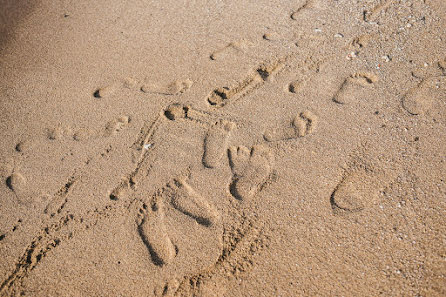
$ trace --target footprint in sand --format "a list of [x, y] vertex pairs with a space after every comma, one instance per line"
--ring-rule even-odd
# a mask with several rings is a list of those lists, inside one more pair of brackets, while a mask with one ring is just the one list
[[370, 178], [365, 171], [357, 171], [359, 172], [354, 172], [344, 177], [341, 181], [336, 187], [331, 196], [330, 202], [334, 211], [354, 212], [358, 212], [364, 209], [371, 201], [366, 200], [372, 200], [373, 195], [371, 195], [371, 191], [374, 187], [370, 188], [371, 185], [367, 182], [371, 179]]
[[187, 91], [191, 88], [193, 84], [192, 80], [188, 79], [184, 79], [186, 80], [176, 80], [172, 82], [167, 85], [159, 85], [155, 83], [149, 82], [145, 83], [141, 88], [141, 92], [148, 93], [164, 95], [178, 95], [183, 93]]
[[223, 59], [229, 56], [230, 54], [235, 53], [244, 53], [247, 48], [252, 45], [251, 43], [245, 40], [239, 40], [241, 41], [236, 41], [228, 43], [227, 45], [211, 53], [210, 58], [212, 60], [218, 60]]
[[25, 178], [19, 173], [15, 172], [8, 177], [7, 176], [6, 183], [7, 185], [10, 190], [17, 194], [22, 194], [20, 193], [24, 192], [26, 186], [26, 182]]
[[372, 8], [367, 10], [363, 10], [363, 19], [365, 22], [372, 23], [377, 23], [380, 16], [387, 11], [387, 9], [396, 1], [392, 0], [383, 0]]
[[289, 16], [293, 20], [298, 20], [301, 13], [302, 12], [307, 9], [316, 7], [315, 6], [315, 1], [313, 0], [307, 0]]
[[117, 133], [123, 129], [126, 125], [130, 123], [130, 117], [126, 116], [122, 116], [107, 123], [106, 128], [105, 126], [104, 136], [109, 137], [107, 136], [111, 136]]
[[175, 179], [173, 183], [168, 185], [166, 190], [167, 192], [167, 196], [170, 200], [170, 202], [174, 208], [197, 221], [201, 225], [208, 227], [215, 225], [219, 218], [216, 208], [212, 205], [192, 188], [183, 177], [180, 179]]
[[230, 192], [236, 199], [243, 200], [248, 200], [254, 197], [261, 189], [270, 175], [272, 168], [273, 157], [270, 151], [266, 148], [262, 146], [254, 146], [251, 150], [243, 146], [237, 147], [230, 147], [228, 152], [230, 165], [233, 175], [230, 185]]
[[225, 120], [220, 120], [211, 127], [208, 130], [204, 140], [204, 152], [202, 160], [203, 165], [208, 168], [213, 168], [218, 167], [227, 149], [229, 138], [231, 131], [236, 127], [235, 123]]
[[310, 111], [304, 111], [294, 118], [289, 127], [282, 128], [278, 129], [267, 129], [264, 134], [264, 139], [269, 142], [279, 141], [284, 140], [295, 139], [299, 137], [303, 137], [313, 133], [317, 125], [318, 118], [315, 114]]
[[371, 206], [378, 198], [378, 194], [396, 178], [397, 174], [397, 164], [394, 164], [394, 168], [390, 169], [384, 169], [376, 166], [380, 165], [376, 163], [367, 165], [363, 164], [356, 164], [346, 171], [343, 177], [333, 191], [330, 197], [331, 206], [334, 214], [339, 215], [343, 215], [351, 213], [359, 212]]
[[159, 196], [155, 196], [150, 206], [144, 204], [141, 210], [137, 221], [139, 234], [142, 240], [147, 247], [151, 256], [152, 260], [155, 265], [162, 266], [171, 262], [175, 257], [177, 253], [176, 247], [172, 242], [167, 234], [164, 219], [164, 206]]
[[407, 111], [410, 115], [422, 115], [427, 113], [433, 110], [435, 104], [446, 100], [446, 76], [438, 76], [425, 79], [416, 87], [408, 91], [403, 97], [401, 102], [403, 109]]
[[116, 93], [118, 89], [118, 87], [116, 84], [112, 84], [107, 86], [101, 87], [97, 89], [93, 92], [93, 97], [98, 98], [106, 98], [110, 97]]
[[288, 93], [289, 92], [294, 94], [300, 92], [303, 88], [305, 84], [305, 82], [301, 80], [293, 80], [295, 81], [291, 81], [287, 86]]
[[93, 97], [100, 99], [103, 98], [107, 98], [111, 97], [115, 94], [120, 90], [125, 89], [135, 90], [138, 86], [138, 82], [135, 78], [128, 77], [118, 81], [117, 81], [108, 85], [103, 86], [93, 91]]
[[372, 87], [378, 80], [378, 78], [375, 74], [369, 73], [355, 73], [345, 79], [339, 88], [334, 95], [331, 100], [339, 104], [349, 104], [353, 103], [358, 100], [356, 94], [362, 90], [360, 89]]

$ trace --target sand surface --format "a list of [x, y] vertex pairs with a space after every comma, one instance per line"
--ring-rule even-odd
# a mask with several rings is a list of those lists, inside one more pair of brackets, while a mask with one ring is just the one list
[[105, 0], [50, 1], [0, 0], [0, 177], [0, 296], [446, 296], [446, 2], [442, 0], [409, 0], [179, 1]]

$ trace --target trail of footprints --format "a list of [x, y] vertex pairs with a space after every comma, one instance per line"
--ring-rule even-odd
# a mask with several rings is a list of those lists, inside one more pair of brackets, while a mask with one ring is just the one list
[[[147, 147], [152, 145], [153, 136], [164, 121], [191, 121], [208, 129], [203, 142], [202, 165], [209, 169], [217, 168], [227, 161], [233, 174], [228, 184], [228, 191], [237, 202], [251, 201], [262, 189], [270, 177], [274, 161], [273, 155], [267, 147], [260, 145], [250, 148], [243, 146], [229, 146], [231, 134], [237, 129], [237, 122], [181, 104], [171, 104], [152, 122], [143, 126], [132, 148], [137, 152], [135, 156], [136, 164], [134, 170], [109, 193], [110, 203], [101, 210], [79, 217], [65, 212], [64, 207], [73, 186], [79, 181], [81, 174], [74, 173], [53, 197], [44, 211], [52, 218], [44, 232], [31, 243], [18, 263], [16, 270], [0, 285], [0, 293], [4, 293], [25, 277], [41, 260], [47, 253], [72, 236], [66, 227], [75, 223], [86, 228], [121, 207], [127, 207], [136, 200], [132, 196], [137, 189], [135, 185], [143, 182], [147, 171], [151, 169], [152, 157]], [[187, 178], [180, 174], [152, 196], [143, 199], [135, 224], [138, 232], [154, 264], [160, 267], [174, 263], [179, 250], [170, 237], [165, 222], [165, 208], [167, 204], [196, 222], [204, 228], [212, 228], [221, 223], [221, 218], [215, 206], [188, 184]], [[329, 201], [335, 214], [358, 212], [369, 206], [376, 192], [376, 183], [385, 184], [378, 171], [362, 166], [349, 168], [332, 193]], [[173, 295], [178, 291], [195, 291], [202, 281], [225, 275], [237, 265], [237, 253], [248, 253], [256, 244], [263, 245], [260, 235], [262, 228], [249, 225], [239, 229], [231, 242], [239, 243], [227, 247], [218, 261], [209, 272], [186, 278], [181, 283], [176, 280], [155, 290], [157, 296]], [[235, 85], [214, 89], [206, 99], [211, 108], [221, 108], [242, 98], [272, 79], [282, 69], [287, 57], [261, 64], [250, 74]], [[174, 81], [166, 85], [160, 85], [149, 82], [139, 83], [131, 78], [121, 83], [99, 88], [92, 93], [95, 98], [106, 98], [114, 95], [119, 88], [138, 89], [143, 93], [171, 96], [179, 95], [189, 90], [194, 83], [188, 79]], [[287, 127], [267, 129], [264, 134], [264, 141], [271, 142], [295, 139], [313, 134], [317, 126], [318, 116], [307, 110], [299, 113]], [[418, 86], [406, 94], [402, 100], [402, 107], [412, 115], [422, 114], [428, 107], [426, 92], [433, 92], [441, 87], [439, 92], [444, 92], [445, 76], [426, 79]], [[339, 105], [352, 103], [352, 94], [363, 88], [373, 87], [379, 78], [374, 74], [360, 72], [345, 78], [331, 100]], [[60, 139], [67, 135], [76, 140], [87, 139], [92, 134], [87, 131], [77, 131], [58, 127], [48, 131], [48, 138], [53, 140]], [[130, 117], [121, 117], [108, 123], [101, 135], [110, 136], [124, 128], [130, 121]], [[233, 43], [211, 54], [210, 59], [217, 60], [224, 57], [229, 50], [243, 51], [246, 43]], [[374, 21], [393, 1], [387, 0], [370, 11], [364, 12], [364, 21]], [[7, 186], [13, 191], [20, 189], [26, 181], [24, 177], [14, 172], [6, 180]], [[314, 1], [307, 1], [292, 14], [291, 18], [296, 19], [303, 9], [314, 7]], [[23, 141], [15, 146], [18, 153], [26, 150], [28, 145]], [[289, 91], [295, 93], [300, 87], [298, 81], [289, 84]], [[362, 48], [366, 40], [357, 39], [354, 45]]]
[[166, 84], [161, 84], [157, 82], [150, 80], [145, 80], [141, 81], [131, 78], [126, 78], [126, 79], [98, 88], [92, 92], [94, 98], [101, 99], [106, 99], [112, 97], [120, 90], [125, 89], [134, 90], [138, 90], [146, 94], [152, 94], [170, 96], [175, 96], [180, 95], [188, 91], [193, 85], [193, 81], [189, 78], [172, 80], [172, 81]]

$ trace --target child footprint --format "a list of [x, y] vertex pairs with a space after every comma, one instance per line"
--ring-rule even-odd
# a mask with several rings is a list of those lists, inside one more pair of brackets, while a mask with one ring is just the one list
[[318, 119], [316, 115], [309, 111], [304, 111], [294, 118], [294, 119], [289, 127], [278, 129], [267, 129], [264, 134], [264, 139], [269, 142], [279, 141], [284, 140], [293, 139], [305, 136], [313, 133], [316, 127]]
[[227, 148], [228, 143], [231, 132], [235, 127], [235, 123], [225, 120], [220, 120], [212, 126], [209, 129], [205, 137], [204, 144], [204, 152], [202, 160], [203, 165], [208, 168], [213, 168], [217, 167], [220, 163]]
[[168, 195], [170, 196], [171, 202], [174, 208], [196, 220], [200, 224], [206, 227], [209, 227], [215, 224], [219, 217], [217, 211], [214, 206], [207, 201], [199, 194], [189, 185], [188, 185], [184, 179], [176, 179], [172, 185], [169, 185], [169, 190], [171, 191]]
[[252, 198], [260, 191], [262, 186], [267, 180], [271, 173], [273, 157], [269, 150], [262, 146], [255, 146], [250, 150], [242, 145], [238, 147], [229, 147], [229, 161], [233, 176], [230, 186], [230, 192], [236, 199], [243, 200], [248, 200]]
[[164, 222], [164, 206], [161, 200], [155, 197], [155, 200], [149, 208], [145, 203], [140, 211], [140, 216], [138, 219], [138, 231], [142, 240], [149, 250], [152, 260], [155, 265], [162, 266], [171, 262], [177, 253], [176, 248], [168, 236]]

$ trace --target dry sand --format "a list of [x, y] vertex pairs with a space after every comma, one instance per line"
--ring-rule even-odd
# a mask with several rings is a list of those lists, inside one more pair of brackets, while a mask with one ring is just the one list
[[24, 1], [0, 0], [0, 60], [1, 160], [0, 213], [0, 296], [446, 296], [446, 2], [442, 0], [152, 1], [67, 1]]

